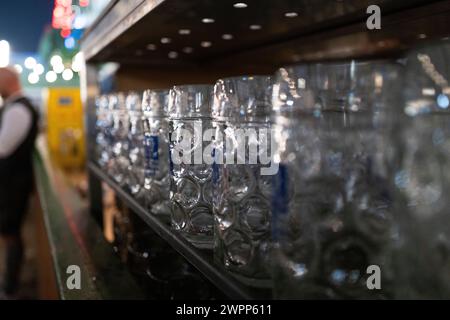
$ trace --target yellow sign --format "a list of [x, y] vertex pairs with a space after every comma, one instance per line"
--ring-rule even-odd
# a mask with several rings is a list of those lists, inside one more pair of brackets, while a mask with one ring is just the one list
[[47, 98], [47, 134], [49, 150], [51, 154], [59, 164], [65, 168], [71, 169], [79, 168], [84, 165], [85, 158], [83, 110], [79, 88], [49, 88]]

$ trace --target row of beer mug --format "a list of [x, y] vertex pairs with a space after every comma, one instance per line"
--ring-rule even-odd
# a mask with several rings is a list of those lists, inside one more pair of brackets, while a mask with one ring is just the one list
[[272, 76], [243, 76], [218, 80], [215, 85], [184, 85], [165, 90], [147, 90], [141, 95], [137, 93], [103, 95], [97, 99], [97, 158], [99, 165], [152, 213], [165, 221], [195, 246], [202, 249], [214, 249], [215, 260], [245, 284], [258, 287], [273, 287], [275, 298], [389, 298], [450, 297], [450, 198], [446, 193], [450, 186], [450, 120], [448, 111], [450, 92], [450, 45], [447, 40], [413, 50], [402, 60], [304, 64], [281, 68]]

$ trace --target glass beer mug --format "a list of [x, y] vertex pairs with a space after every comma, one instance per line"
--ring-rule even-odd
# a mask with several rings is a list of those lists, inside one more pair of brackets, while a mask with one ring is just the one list
[[144, 164], [144, 192], [145, 204], [148, 210], [153, 214], [157, 216], [166, 224], [170, 224], [170, 202], [169, 198], [170, 188], [169, 155], [169, 129], [167, 112], [169, 92], [168, 90], [146, 90], [143, 95], [142, 110], [143, 114], [144, 148], [143, 152]]
[[111, 95], [109, 101], [109, 109], [110, 117], [109, 121], [110, 125], [108, 131], [109, 141], [109, 154], [108, 173], [116, 182], [123, 186], [125, 179], [125, 172], [127, 168], [124, 168], [122, 158], [123, 151], [127, 138], [128, 124], [126, 120], [126, 116], [125, 97], [123, 93], [116, 93]]
[[135, 92], [130, 92], [127, 96], [126, 101], [126, 105], [129, 121], [128, 136], [128, 165], [126, 177], [128, 191], [140, 202], [143, 203], [144, 168], [144, 164], [145, 164], [143, 151], [144, 143], [144, 133], [142, 117], [142, 110], [141, 106], [142, 100], [142, 96]]
[[[399, 79], [400, 67], [394, 64], [378, 62], [352, 62], [340, 64], [315, 64], [281, 68], [277, 73], [273, 91], [273, 107], [276, 125], [273, 132], [277, 146], [275, 158], [280, 164], [273, 187], [273, 227], [274, 249], [273, 281], [275, 297], [285, 299], [297, 298], [344, 299], [360, 298], [365, 299], [389, 298], [393, 296], [393, 270], [391, 258], [396, 232], [392, 211], [393, 192], [390, 167], [387, 160], [392, 153], [384, 135], [386, 122], [385, 110], [400, 102], [401, 83]], [[370, 278], [373, 272], [379, 274], [382, 285], [381, 290], [369, 290], [378, 286], [376, 278]]]
[[450, 189], [450, 60], [450, 41], [447, 40], [417, 49], [407, 56], [405, 87], [405, 105], [399, 105], [397, 109], [397, 130], [393, 131], [392, 138], [396, 143], [399, 158], [396, 169], [395, 182], [398, 191], [396, 213], [400, 227], [401, 244], [396, 255], [398, 276], [400, 284], [397, 294], [398, 298], [427, 299], [450, 299], [450, 201], [446, 191]]
[[97, 97], [95, 102], [96, 106], [96, 111], [95, 134], [95, 159], [98, 165], [102, 168], [105, 169], [108, 162], [108, 157], [107, 150], [108, 146], [107, 131], [106, 133], [108, 123], [107, 122], [108, 110], [109, 100], [108, 95], [102, 95]]
[[214, 91], [213, 118], [216, 129], [214, 154], [215, 158], [213, 181], [213, 203], [215, 223], [215, 242], [214, 253], [216, 262], [222, 265], [241, 281], [250, 286], [271, 287], [269, 261], [271, 232], [270, 228], [271, 214], [271, 187], [272, 172], [265, 173], [263, 167], [270, 165], [271, 155], [270, 134], [271, 96], [272, 90], [270, 76], [252, 76], [231, 78], [220, 80], [216, 83]]
[[206, 249], [213, 249], [213, 217], [211, 201], [212, 197], [212, 188], [211, 184], [212, 166], [203, 160], [203, 151], [211, 143], [203, 140], [203, 132], [211, 126], [211, 110], [212, 86], [206, 85], [187, 85], [185, 86], [176, 86], [170, 91], [169, 108], [170, 155], [171, 187], [170, 197], [171, 201], [171, 217], [172, 225], [177, 231], [197, 248]]

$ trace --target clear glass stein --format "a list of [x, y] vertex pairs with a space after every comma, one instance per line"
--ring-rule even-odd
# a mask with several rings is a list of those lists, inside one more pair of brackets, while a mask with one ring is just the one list
[[213, 203], [215, 223], [215, 241], [214, 254], [216, 262], [222, 265], [241, 281], [250, 286], [270, 287], [270, 266], [271, 212], [271, 172], [265, 175], [261, 168], [270, 165], [259, 157], [260, 152], [264, 152], [267, 160], [271, 159], [270, 131], [271, 99], [272, 88], [270, 76], [247, 76], [218, 80], [214, 90], [213, 119], [216, 130], [214, 152], [215, 159], [213, 181]]
[[203, 151], [211, 142], [203, 141], [203, 134], [205, 130], [211, 127], [211, 111], [212, 85], [188, 85], [173, 87], [170, 92], [169, 103], [170, 161], [171, 181], [171, 190], [170, 194], [171, 204], [171, 216], [172, 226], [197, 248], [206, 249], [213, 249], [213, 217], [211, 201], [212, 195], [211, 179], [212, 173], [212, 166], [203, 160]]
[[[279, 163], [279, 170], [274, 180], [273, 191], [273, 229], [274, 249], [273, 280], [275, 297], [283, 299], [301, 298], [338, 299], [373, 299], [393, 297], [393, 277], [392, 253], [395, 246], [397, 230], [392, 211], [393, 202], [392, 170], [389, 164], [394, 149], [384, 135], [388, 122], [385, 111], [401, 101], [400, 67], [394, 64], [379, 62], [351, 62], [340, 64], [322, 64], [302, 65], [280, 69], [277, 74], [273, 90], [273, 105], [275, 124], [274, 134], [277, 147], [275, 158]], [[380, 268], [381, 290], [370, 290], [371, 285], [378, 286], [368, 277]]]
[[140, 202], [143, 203], [144, 167], [145, 163], [143, 150], [144, 144], [144, 133], [142, 109], [141, 105], [142, 101], [142, 96], [135, 92], [130, 92], [127, 96], [126, 101], [126, 105], [129, 122], [128, 135], [128, 165], [126, 178], [128, 191]]
[[113, 178], [120, 186], [125, 188], [127, 184], [127, 173], [129, 164], [128, 155], [128, 142], [129, 120], [128, 113], [126, 108], [125, 97], [123, 93], [118, 93], [114, 95], [114, 99], [110, 100], [113, 119], [113, 126], [111, 131], [112, 141], [112, 150], [111, 163], [109, 167], [111, 175]]
[[108, 113], [106, 126], [105, 131], [108, 142], [108, 147], [107, 151], [108, 157], [107, 169], [107, 173], [114, 179], [116, 169], [115, 160], [114, 150], [114, 146], [116, 142], [116, 133], [119, 127], [118, 118], [116, 115], [119, 108], [119, 104], [123, 102], [124, 105], [125, 101], [125, 98], [122, 93], [113, 93], [109, 95], [108, 108]]
[[165, 223], [170, 224], [170, 199], [169, 201], [170, 187], [169, 156], [169, 128], [167, 112], [169, 94], [169, 90], [146, 90], [143, 95], [142, 109], [143, 117], [142, 123], [144, 134], [144, 144], [143, 155], [145, 164], [144, 167], [144, 192], [145, 204], [148, 210], [153, 214], [157, 216]]
[[395, 181], [397, 189], [396, 214], [400, 227], [401, 244], [396, 255], [398, 276], [400, 284], [397, 296], [403, 299], [450, 299], [450, 199], [446, 191], [450, 189], [450, 41], [447, 40], [420, 48], [410, 53], [407, 57], [405, 87], [405, 106], [399, 105], [397, 109], [397, 126], [391, 137], [396, 143], [398, 154]]
[[113, 155], [114, 135], [113, 137], [114, 129], [114, 113], [115, 107], [118, 102], [118, 96], [113, 93], [108, 95], [108, 102], [107, 109], [105, 113], [104, 134], [105, 142], [106, 142], [104, 151], [102, 156], [104, 159], [104, 168], [105, 172], [109, 174], [112, 178], [113, 174], [113, 169], [112, 171], [114, 160]]
[[108, 95], [102, 95], [97, 97], [95, 102], [96, 106], [96, 111], [95, 134], [95, 159], [97, 163], [101, 168], [105, 169], [108, 162], [108, 157], [107, 150], [108, 146], [107, 131], [106, 133], [108, 123], [107, 122], [108, 111], [109, 101]]

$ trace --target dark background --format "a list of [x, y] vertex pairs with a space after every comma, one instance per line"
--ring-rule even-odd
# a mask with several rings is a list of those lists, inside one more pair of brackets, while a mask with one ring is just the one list
[[55, 0], [0, 0], [0, 40], [6, 40], [10, 42], [12, 52], [37, 52], [39, 41], [46, 25], [51, 25], [52, 11]]

